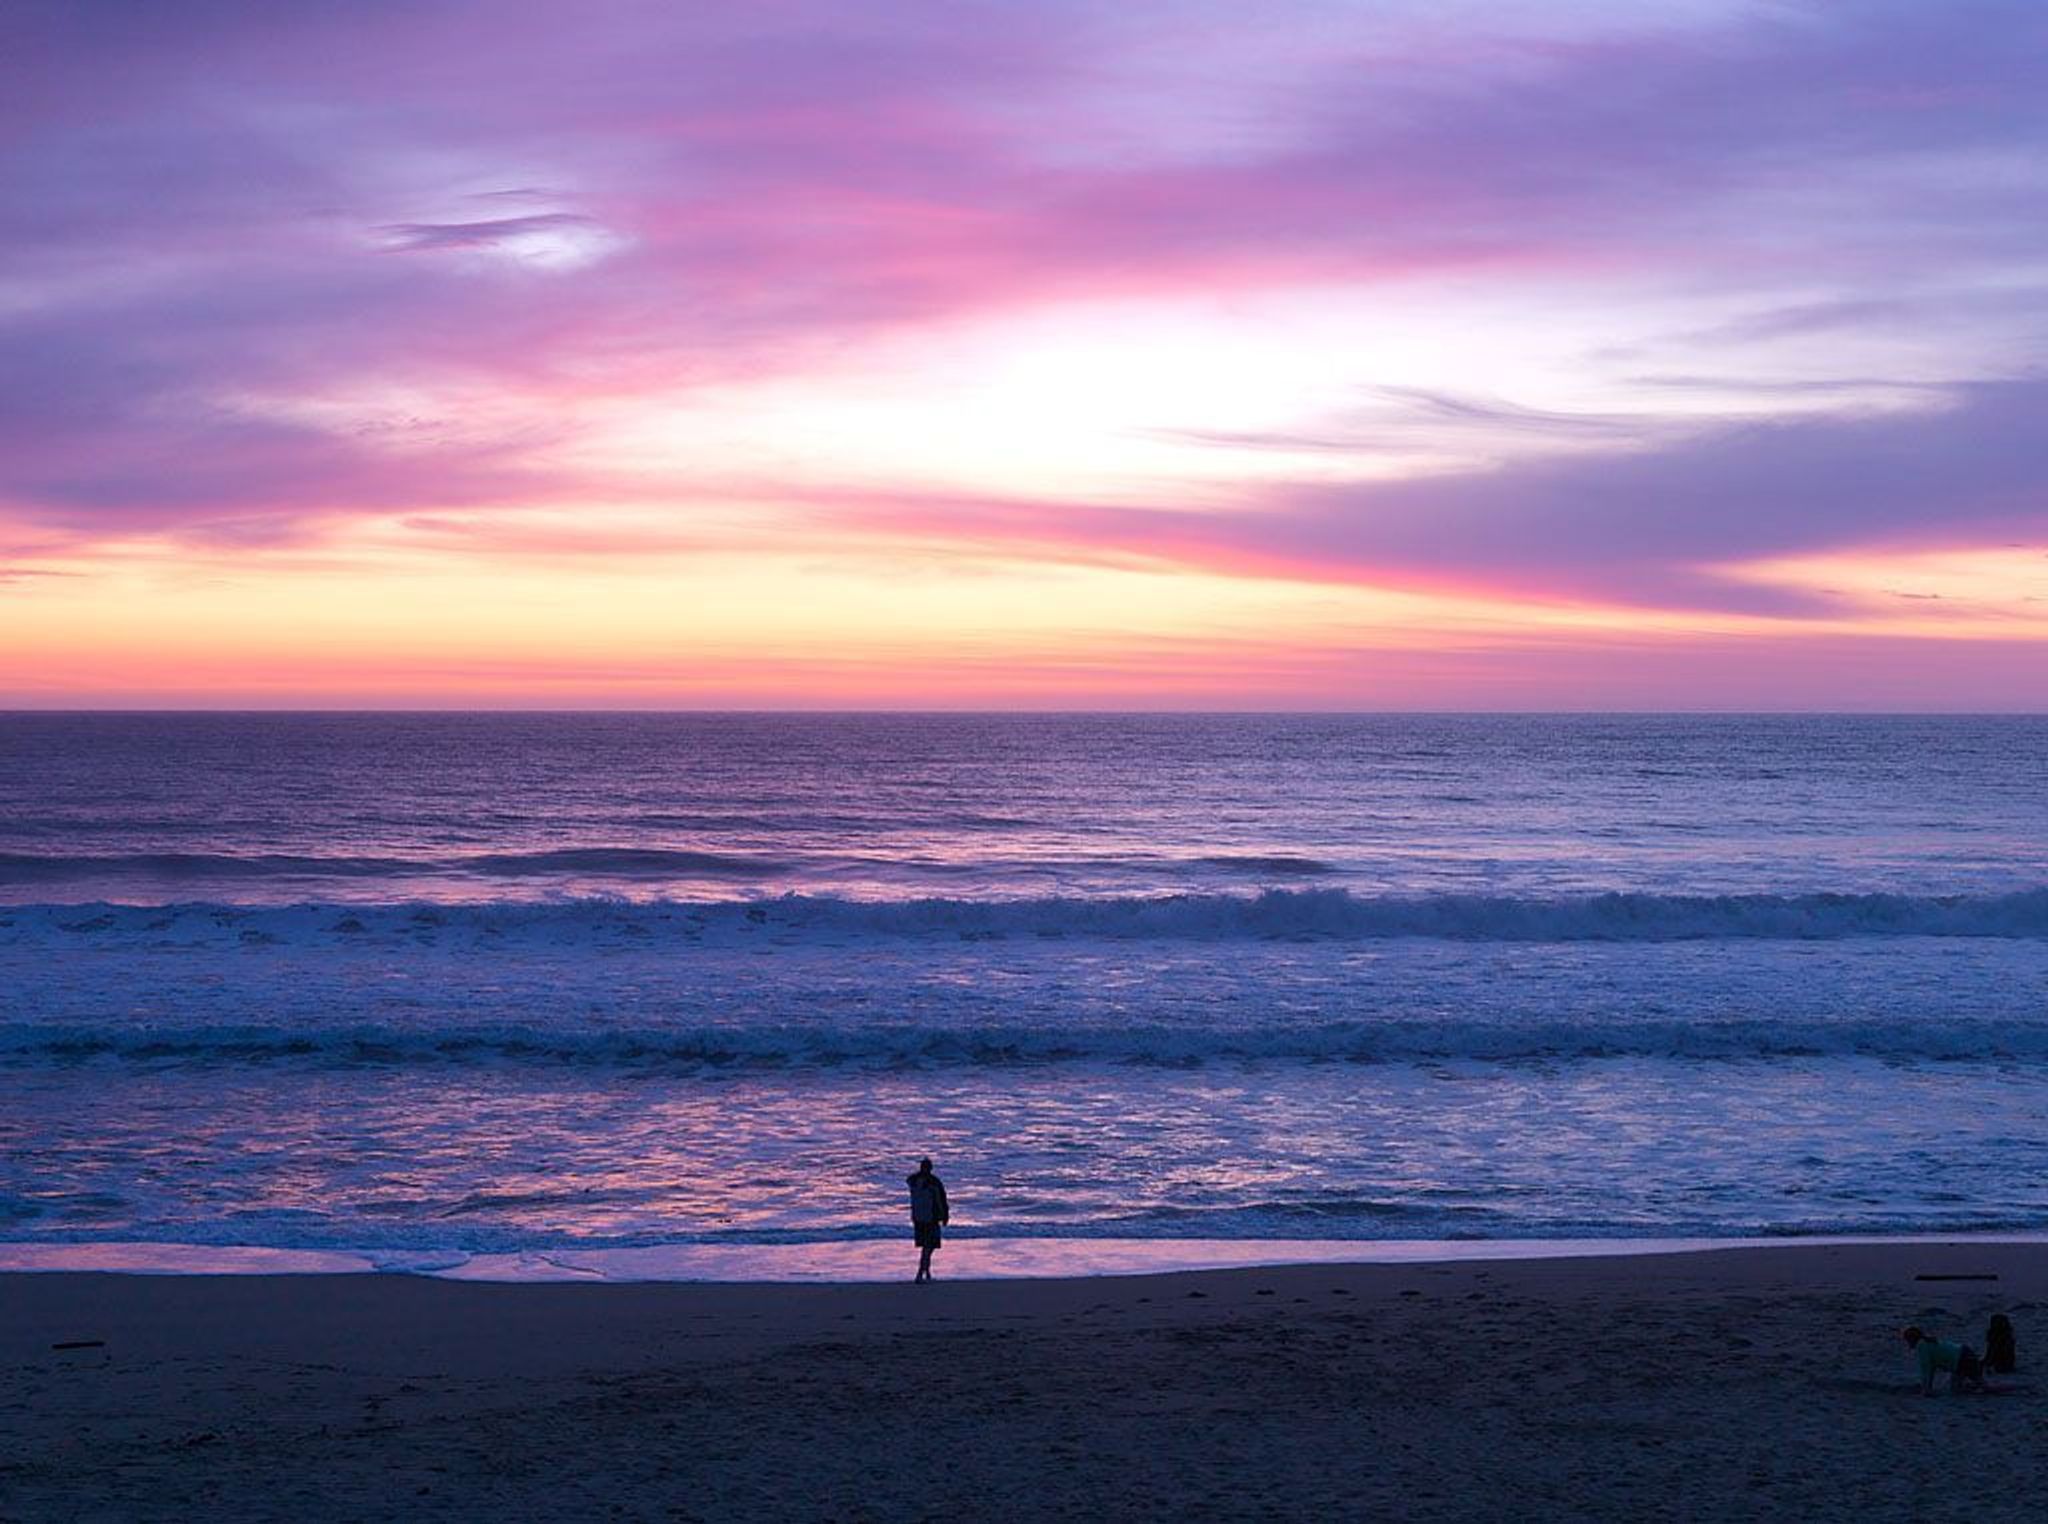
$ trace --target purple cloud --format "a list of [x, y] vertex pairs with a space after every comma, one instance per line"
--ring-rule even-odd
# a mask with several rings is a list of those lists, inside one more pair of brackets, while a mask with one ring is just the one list
[[1652, 448], [1524, 461], [1487, 473], [1352, 487], [1297, 487], [1277, 493], [1277, 517], [1248, 525], [1257, 542], [1285, 553], [1404, 571], [1469, 576], [1494, 583], [1624, 602], [1780, 612], [1818, 605], [1814, 600], [1729, 579], [1716, 569], [1732, 563], [1838, 546], [1950, 544], [1960, 537], [2048, 536], [2048, 381], [2032, 380], [1961, 386], [1947, 408], [1904, 414], [1892, 411], [1720, 425]]
[[1515, 460], [1496, 469], [1389, 482], [1275, 484], [1238, 509], [1202, 510], [945, 501], [859, 510], [904, 532], [1109, 561], [1160, 561], [1240, 573], [1397, 587], [1429, 586], [1548, 599], [1789, 615], [1832, 611], [1826, 596], [1757, 585], [1725, 574], [1734, 563], [1840, 546], [1943, 546], [1961, 541], [2048, 540], [2048, 380], [2029, 380], [1958, 387], [1943, 408], [1723, 424], [1650, 445]]

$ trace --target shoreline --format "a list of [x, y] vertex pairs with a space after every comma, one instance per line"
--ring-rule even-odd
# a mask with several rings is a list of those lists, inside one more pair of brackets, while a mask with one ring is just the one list
[[[407, 1276], [474, 1284], [874, 1285], [898, 1282], [915, 1254], [905, 1240], [877, 1239], [765, 1244], [695, 1243], [588, 1249], [550, 1247], [510, 1252], [311, 1249], [137, 1241], [94, 1243], [0, 1243], [0, 1276], [90, 1274], [185, 1277], [317, 1276]], [[1596, 1260], [1867, 1246], [2048, 1246], [2048, 1230], [2014, 1232], [1775, 1236], [1412, 1240], [963, 1237], [949, 1239], [934, 1264], [942, 1279], [966, 1283], [1062, 1280], [1086, 1282], [1140, 1276], [1319, 1266], [1414, 1266]]]
[[[2048, 1242], [1893, 1241], [1516, 1260], [1310, 1264], [1120, 1276], [895, 1284], [505, 1284], [412, 1275], [133, 1275], [80, 1272], [0, 1275], [0, 1517], [208, 1517], [323, 1521], [372, 1517], [886, 1518], [1387, 1517], [2018, 1519], [2034, 1516], [2048, 1391], [2029, 1380], [2048, 1315]], [[1996, 1310], [2018, 1324], [2021, 1368], [2000, 1397], [1922, 1400], [1896, 1330], [1908, 1321], [1973, 1342]], [[1902, 1448], [1940, 1463], [1899, 1465]]]

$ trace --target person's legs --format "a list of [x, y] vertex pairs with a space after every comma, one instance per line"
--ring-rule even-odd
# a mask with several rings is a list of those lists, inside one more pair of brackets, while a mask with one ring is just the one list
[[930, 1269], [932, 1250], [931, 1246], [923, 1246], [920, 1251], [920, 1259], [917, 1274], [915, 1278], [916, 1282], [927, 1282], [932, 1279]]

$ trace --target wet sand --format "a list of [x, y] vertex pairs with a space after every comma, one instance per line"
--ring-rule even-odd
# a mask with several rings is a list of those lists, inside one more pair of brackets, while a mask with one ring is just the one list
[[[2048, 1395], [2026, 1373], [2048, 1319], [2048, 1245], [1898, 1244], [1742, 1249], [1678, 1255], [1423, 1265], [1315, 1265], [1112, 1278], [883, 1285], [514, 1285], [385, 1276], [141, 1276], [68, 1273], [0, 1276], [0, 1519], [733, 1518], [1772, 1518], [2023, 1519], [2042, 1514]], [[2023, 1370], [2006, 1396], [1921, 1399], [1896, 1329], [1907, 1320], [1979, 1344], [1987, 1316], [2002, 1309], [2018, 1324]]]

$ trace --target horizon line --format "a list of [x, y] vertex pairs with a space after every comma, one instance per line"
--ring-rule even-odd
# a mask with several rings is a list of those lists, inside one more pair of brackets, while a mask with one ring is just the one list
[[116, 706], [0, 705], [0, 719], [31, 716], [224, 717], [560, 716], [683, 717], [846, 717], [1349, 718], [1804, 718], [1879, 719], [2048, 719], [2048, 707], [2021, 709], [1742, 708], [1738, 707], [1667, 708], [1599, 707], [1569, 708], [1088, 708], [1020, 706], [715, 707], [539, 706]]

